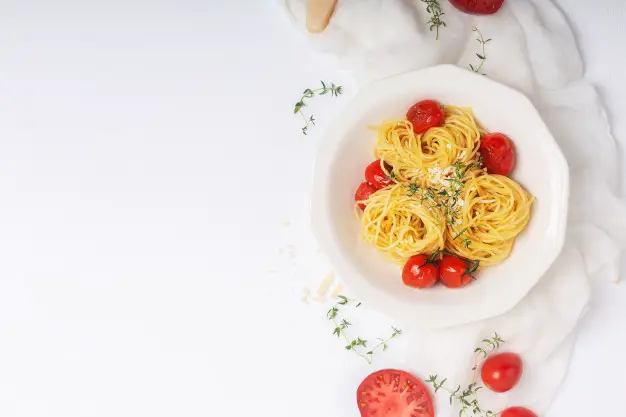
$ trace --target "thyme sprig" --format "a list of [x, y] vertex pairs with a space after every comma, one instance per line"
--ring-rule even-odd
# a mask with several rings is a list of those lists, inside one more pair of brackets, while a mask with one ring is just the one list
[[318, 96], [329, 94], [334, 97], [340, 96], [343, 92], [342, 86], [336, 86], [333, 82], [328, 85], [323, 81], [320, 81], [322, 87], [315, 89], [310, 89], [308, 88], [303, 91], [301, 98], [294, 106], [293, 114], [300, 114], [305, 123], [302, 129], [303, 135], [307, 135], [308, 129], [311, 125], [315, 126], [315, 119], [313, 114], [307, 117], [302, 110], [303, 107], [307, 106], [306, 100], [312, 98], [317, 95]]
[[469, 229], [456, 230], [455, 226], [460, 215], [460, 208], [459, 204], [467, 173], [473, 168], [482, 168], [482, 162], [478, 161], [467, 164], [458, 161], [451, 165], [452, 169], [449, 177], [442, 180], [448, 182], [448, 186], [437, 190], [433, 186], [421, 187], [416, 183], [409, 183], [407, 186], [407, 196], [417, 196], [422, 204], [429, 203], [429, 208], [432, 209], [440, 207], [443, 209], [447, 223], [452, 226], [455, 233], [454, 239], [461, 238], [461, 245], [467, 248], [471, 245], [471, 239], [467, 236], [463, 236]]
[[362, 358], [371, 365], [373, 356], [378, 350], [386, 351], [388, 347], [388, 342], [402, 333], [401, 329], [391, 326], [392, 330], [391, 335], [386, 338], [376, 338], [379, 342], [368, 349], [368, 340], [358, 337], [353, 339], [349, 337], [346, 331], [352, 324], [345, 318], [340, 318], [339, 315], [341, 307], [347, 306], [351, 303], [356, 303], [355, 308], [359, 307], [361, 303], [354, 299], [349, 298], [343, 295], [338, 295], [338, 301], [327, 311], [327, 318], [334, 324], [333, 334], [339, 338], [343, 338], [346, 344], [345, 349], [353, 352], [358, 356]]
[[479, 64], [476, 68], [470, 63], [469, 66], [471, 70], [477, 73], [481, 73], [483, 75], [487, 75], [481, 72], [484, 64], [487, 58], [485, 51], [485, 45], [493, 39], [484, 39], [482, 34], [475, 25], [471, 31], [476, 32], [478, 37], [476, 39], [481, 45], [482, 49], [481, 53], [476, 53], [476, 55], [480, 60]]
[[449, 394], [449, 402], [451, 406], [457, 400], [461, 406], [459, 413], [459, 417], [481, 416], [482, 417], [495, 417], [499, 414], [489, 410], [482, 409], [479, 403], [478, 392], [483, 387], [476, 382], [478, 362], [481, 358], [486, 358], [489, 352], [498, 348], [505, 341], [495, 332], [494, 337], [483, 339], [481, 343], [474, 351], [474, 360], [472, 369], [473, 373], [472, 381], [466, 388], [462, 390], [459, 384], [456, 389], [452, 389], [446, 386], [447, 378], [439, 379], [438, 374], [430, 375], [426, 382], [433, 386], [435, 393], [442, 389]]
[[426, 10], [431, 16], [429, 21], [427, 21], [427, 24], [430, 24], [429, 31], [433, 31], [434, 28], [436, 32], [436, 40], [438, 40], [439, 32], [439, 27], [443, 26], [444, 27], [446, 26], [445, 22], [441, 21], [441, 17], [445, 14], [442, 10], [438, 0], [423, 0], [421, 1], [427, 5]]

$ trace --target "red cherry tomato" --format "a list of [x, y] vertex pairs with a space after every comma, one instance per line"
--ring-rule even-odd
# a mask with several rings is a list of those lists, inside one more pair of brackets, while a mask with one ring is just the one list
[[528, 409], [524, 407], [521, 407], [518, 406], [514, 407], [510, 407], [506, 409], [501, 412], [500, 417], [538, 417], [535, 413]]
[[489, 173], [493, 174], [508, 175], [513, 168], [515, 161], [515, 155], [512, 141], [505, 135], [501, 133], [490, 133], [481, 138], [480, 152], [483, 159], [483, 162]]
[[428, 288], [435, 284], [439, 275], [439, 266], [432, 261], [429, 256], [423, 255], [415, 255], [408, 259], [403, 269], [402, 276], [403, 283], [407, 286], [415, 288]]
[[429, 391], [418, 378], [404, 371], [392, 369], [384, 369], [372, 373], [362, 381], [357, 390], [357, 404], [362, 417], [434, 417], [434, 411], [431, 397]]
[[470, 262], [454, 255], [444, 254], [440, 262], [440, 279], [444, 285], [450, 288], [458, 288], [467, 285], [473, 278], [471, 274], [478, 268], [478, 262]]
[[[377, 191], [375, 187], [367, 182], [362, 182], [357, 189], [355, 196], [355, 201], [363, 201], [369, 199], [370, 195]], [[366, 205], [362, 203], [358, 203], [359, 207], [363, 210], [365, 209]]]
[[486, 387], [495, 392], [503, 393], [510, 390], [518, 383], [521, 377], [523, 369], [522, 361], [520, 356], [514, 353], [500, 353], [488, 357], [483, 364], [481, 371], [481, 377]]
[[[367, 182], [368, 182], [378, 189], [384, 188], [394, 183], [394, 182], [382, 169], [380, 160], [376, 160], [368, 165], [365, 170], [365, 178]], [[388, 163], [383, 162], [387, 172], [391, 173], [392, 168]]]
[[437, 101], [431, 100], [423, 100], [415, 104], [407, 111], [406, 116], [408, 121], [412, 123], [414, 132], [419, 134], [426, 132], [429, 128], [442, 125], [445, 115], [442, 106]]
[[450, 0], [451, 4], [458, 9], [464, 12], [472, 14], [493, 14], [497, 12], [503, 4], [504, 0]]

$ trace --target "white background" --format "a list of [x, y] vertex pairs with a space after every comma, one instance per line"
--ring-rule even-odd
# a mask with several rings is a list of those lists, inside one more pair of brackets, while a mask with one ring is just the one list
[[[402, 366], [407, 344], [401, 338], [372, 368], [349, 355], [330, 334], [324, 305], [304, 305], [298, 300], [303, 286], [323, 277], [323, 271], [303, 270], [284, 249], [294, 244], [297, 259], [315, 259], [315, 246], [307, 231], [309, 191], [316, 135], [356, 89], [351, 77], [309, 51], [274, 2], [197, 0], [30, 1], [4, 0], [0, 14], [0, 286], [0, 416], [198, 416], [355, 417], [354, 392], [363, 376], [380, 366]], [[626, 285], [605, 282], [596, 287], [587, 316], [582, 321], [571, 370], [549, 416], [622, 415], [626, 378]], [[607, 105], [616, 137], [626, 149], [626, 4], [621, 1], [558, 0], [575, 29], [586, 61], [588, 79], [597, 85]], [[347, 94], [339, 99], [324, 98], [315, 109], [320, 122], [306, 139], [299, 134], [300, 122], [290, 111], [299, 93], [322, 78], [344, 85]]]

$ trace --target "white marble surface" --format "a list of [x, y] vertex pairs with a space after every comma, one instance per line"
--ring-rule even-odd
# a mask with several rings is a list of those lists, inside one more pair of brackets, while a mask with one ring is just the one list
[[[249, 1], [30, 1], [6, 0], [0, 17], [0, 138], [0, 192], [4, 199], [0, 219], [0, 415], [8, 417], [175, 416], [208, 416], [357, 417], [353, 391], [362, 377], [373, 369], [349, 356], [333, 339], [321, 305], [304, 305], [298, 300], [302, 286], [322, 278], [325, 268], [303, 270], [302, 265], [318, 257], [308, 232], [308, 200], [316, 134], [355, 90], [351, 78], [305, 48], [275, 4]], [[626, 386], [626, 358], [621, 351], [626, 339], [626, 286], [600, 282], [581, 328], [570, 373], [549, 415], [617, 415]], [[587, 65], [587, 76], [599, 87], [609, 108], [615, 136], [626, 149], [625, 4], [619, 0], [599, 2], [559, 0], [578, 34]], [[307, 139], [299, 136], [300, 121], [290, 113], [299, 91], [322, 78], [343, 84], [347, 95], [316, 108], [319, 124]], [[402, 366], [407, 341], [400, 338], [375, 366]], [[374, 328], [386, 320], [365, 310]]]

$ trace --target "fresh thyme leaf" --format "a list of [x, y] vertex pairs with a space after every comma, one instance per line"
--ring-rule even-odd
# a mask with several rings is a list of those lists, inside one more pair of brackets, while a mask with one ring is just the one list
[[459, 232], [455, 235], [453, 239], [455, 240], [456, 239], [462, 235], [467, 231], [467, 227], [465, 228], [464, 228]]
[[390, 173], [385, 175], [386, 178], [390, 179], [395, 182], [398, 182], [398, 180], [396, 176], [395, 172], [391, 171]]
[[482, 50], [481, 53], [476, 53], [476, 55], [480, 60], [478, 67], [474, 67], [471, 63], [469, 66], [472, 71], [477, 73], [481, 73], [481, 70], [487, 58], [485, 51], [485, 44], [492, 40], [490, 39], [484, 40], [482, 33], [478, 29], [475, 25], [472, 30], [472, 31], [477, 33], [478, 37], [477, 40], [481, 45]]
[[330, 83], [330, 87], [327, 87], [327, 84], [320, 80], [322, 86], [321, 88], [313, 89], [308, 88], [304, 90], [300, 99], [294, 106], [293, 114], [300, 114], [303, 119], [305, 124], [302, 130], [303, 135], [307, 135], [308, 129], [311, 125], [315, 126], [315, 119], [313, 115], [306, 117], [301, 110], [308, 105], [305, 100], [310, 99], [317, 95], [320, 96], [330, 93], [334, 98], [342, 94], [343, 90], [341, 86], [337, 86], [333, 83]]
[[456, 399], [460, 404], [459, 416], [462, 417], [478, 416], [483, 417], [494, 417], [499, 414], [488, 410], [483, 410], [480, 406], [477, 394], [482, 387], [476, 380], [476, 372], [478, 361], [482, 354], [487, 354], [487, 349], [492, 350], [498, 347], [504, 342], [496, 332], [493, 337], [482, 340], [482, 344], [474, 350], [475, 358], [474, 356], [473, 377], [472, 382], [463, 389], [459, 384], [454, 390], [445, 386], [447, 379], [446, 377], [439, 382], [437, 374], [431, 375], [425, 382], [432, 385], [435, 392], [442, 390], [446, 391], [449, 395], [449, 402], [451, 406]]
[[[377, 338], [381, 342], [363, 352], [368, 346], [368, 341], [360, 337], [351, 340], [346, 333], [346, 329], [352, 326], [352, 323], [348, 321], [345, 317], [339, 317], [340, 309], [345, 307], [355, 300], [342, 295], [338, 295], [335, 305], [328, 310], [327, 315], [328, 319], [333, 323], [333, 336], [342, 337], [346, 344], [345, 349], [353, 352], [371, 364], [372, 362], [372, 357], [378, 349], [385, 351], [387, 348], [387, 343], [393, 338], [401, 334], [401, 330], [391, 326], [393, 331], [391, 335], [385, 339]], [[362, 302], [358, 302], [355, 307], [356, 308], [360, 306]]]
[[430, 31], [436, 30], [436, 40], [438, 40], [439, 32], [439, 27], [443, 26], [444, 27], [446, 26], [445, 22], [441, 21], [441, 17], [445, 14], [442, 10], [440, 5], [439, 0], [420, 0], [427, 5], [426, 10], [431, 16], [428, 22]]
[[302, 101], [300, 101], [296, 103], [294, 107], [294, 114], [298, 113], [301, 109], [301, 108], [305, 106], [304, 102]]

